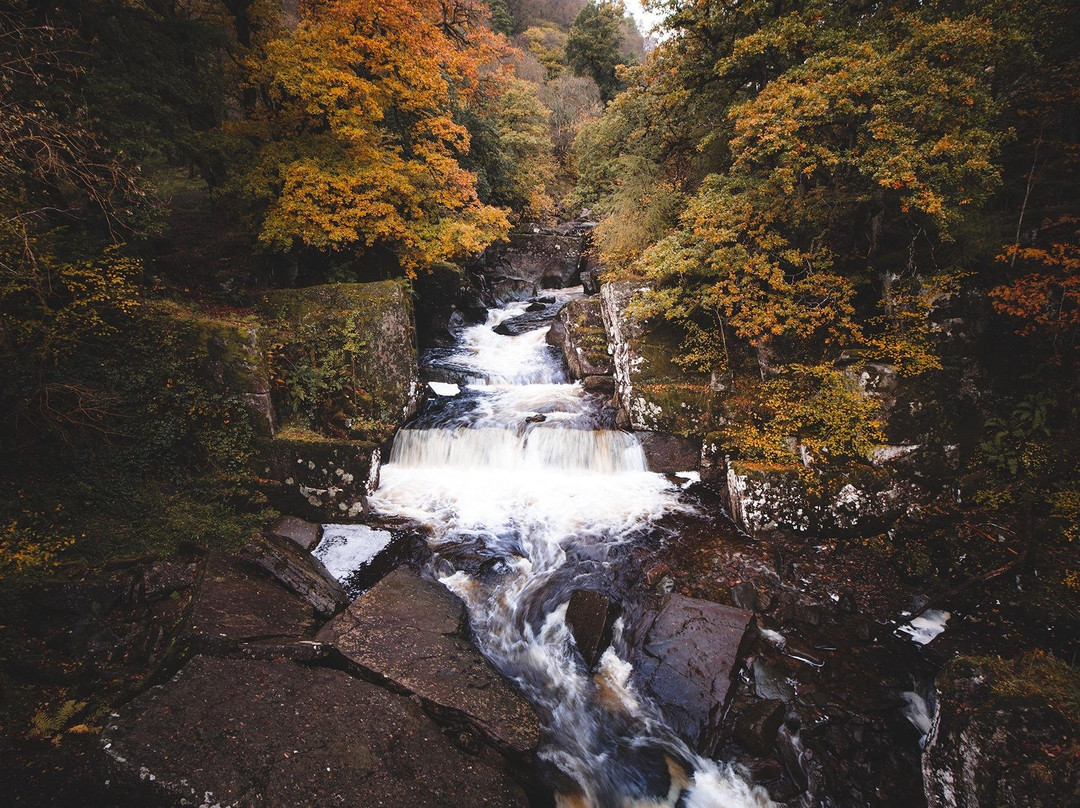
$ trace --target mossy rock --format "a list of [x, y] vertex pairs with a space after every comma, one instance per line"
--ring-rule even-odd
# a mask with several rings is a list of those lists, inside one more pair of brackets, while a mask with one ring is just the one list
[[272, 436], [278, 419], [272, 401], [267, 357], [266, 328], [254, 320], [215, 318], [161, 301], [149, 309], [151, 320], [160, 322], [159, 331], [175, 333], [180, 337], [175, 353], [194, 365], [196, 377], [210, 390], [242, 398], [256, 435]]
[[340, 438], [362, 438], [381, 442], [417, 411], [421, 398], [418, 367], [415, 324], [410, 288], [406, 281], [393, 280], [368, 283], [344, 283], [270, 292], [265, 299], [265, 310], [277, 320], [276, 375], [280, 382], [279, 394], [288, 412], [322, 433]]
[[651, 287], [644, 281], [620, 281], [603, 285], [601, 292], [603, 321], [612, 346], [618, 400], [626, 424], [636, 430], [667, 432], [684, 436], [705, 434], [713, 428], [713, 414], [716, 397], [707, 375], [686, 371], [673, 360], [681, 354], [682, 336], [667, 323], [647, 323], [629, 311], [630, 304], [637, 295]]
[[614, 371], [613, 363], [608, 351], [608, 338], [603, 323], [600, 300], [595, 298], [570, 301], [560, 311], [559, 318], [565, 330], [566, 338], [562, 344], [563, 353], [572, 377], [576, 379], [582, 379], [587, 376], [611, 375]]
[[1080, 749], [1076, 728], [1080, 701], [1080, 672], [1048, 655], [1036, 654], [1015, 661], [961, 657], [950, 662], [937, 677], [937, 712], [923, 759], [925, 792], [930, 808], [964, 805], [991, 805], [1006, 808], [1043, 808], [1080, 804], [1080, 770], [1074, 764]]
[[293, 429], [284, 431], [274, 438], [258, 440], [253, 471], [262, 484], [268, 498], [279, 511], [320, 522], [361, 521], [368, 511], [367, 497], [377, 485], [381, 456], [379, 447], [375, 443], [333, 440], [315, 434]]

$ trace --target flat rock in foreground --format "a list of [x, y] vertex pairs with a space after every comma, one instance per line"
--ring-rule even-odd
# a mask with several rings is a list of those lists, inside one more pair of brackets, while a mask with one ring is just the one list
[[170, 682], [152, 689], [119, 710], [102, 735], [109, 789], [117, 804], [254, 806], [277, 808], [305, 805], [378, 805], [387, 808], [528, 806], [525, 794], [505, 772], [453, 746], [419, 706], [406, 698], [338, 671], [283, 662], [261, 662], [196, 656]]
[[407, 567], [398, 567], [319, 632], [319, 640], [337, 648], [357, 668], [384, 679], [397, 688], [418, 695], [432, 712], [446, 719], [466, 721], [500, 749], [519, 755], [535, 751], [540, 736], [538, 719], [527, 701], [489, 664], [464, 636], [465, 618], [463, 603], [440, 584], [424, 580]]
[[285, 588], [264, 570], [222, 553], [212, 552], [208, 559], [199, 589], [194, 599], [192, 615], [186, 630], [187, 638], [197, 650], [216, 653], [228, 653], [247, 643], [283, 639], [296, 640], [311, 639], [316, 627], [316, 614], [310, 604]]
[[742, 659], [742, 641], [753, 620], [753, 612], [672, 593], [647, 632], [642, 658], [634, 665], [638, 679], [654, 697], [673, 729], [700, 751], [709, 753], [719, 740], [718, 731], [732, 686], [732, 678]]

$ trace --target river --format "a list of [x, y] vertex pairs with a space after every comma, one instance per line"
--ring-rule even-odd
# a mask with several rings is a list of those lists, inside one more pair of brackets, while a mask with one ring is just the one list
[[[649, 700], [634, 688], [628, 644], [620, 617], [611, 643], [593, 672], [585, 666], [564, 617], [573, 590], [612, 588], [633, 558], [624, 548], [648, 539], [648, 528], [665, 515], [690, 509], [678, 485], [649, 470], [636, 436], [613, 428], [612, 413], [602, 398], [567, 380], [559, 353], [546, 344], [546, 326], [512, 336], [495, 332], [500, 323], [524, 313], [528, 304], [521, 301], [490, 310], [485, 323], [461, 330], [458, 345], [428, 360], [438, 376], [456, 381], [433, 385], [438, 392], [422, 414], [398, 434], [371, 504], [379, 516], [422, 524], [429, 537], [434, 575], [467, 603], [474, 638], [482, 652], [503, 674], [515, 682], [536, 708], [546, 732], [539, 756], [550, 772], [558, 806], [589, 808], [624, 806], [742, 807], [772, 805], [762, 789], [750, 787], [734, 767], [699, 757], [670, 730]], [[582, 294], [579, 287], [554, 293], [564, 300]]]

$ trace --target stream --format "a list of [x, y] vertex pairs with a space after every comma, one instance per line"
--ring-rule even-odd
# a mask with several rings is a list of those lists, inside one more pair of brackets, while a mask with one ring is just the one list
[[[455, 380], [432, 385], [437, 394], [424, 411], [398, 435], [370, 502], [379, 516], [421, 524], [427, 532], [435, 577], [467, 603], [474, 639], [485, 656], [521, 689], [535, 707], [546, 733], [538, 756], [550, 770], [558, 805], [597, 808], [620, 806], [771, 806], [764, 790], [750, 786], [735, 767], [699, 757], [667, 727], [658, 710], [632, 685], [626, 624], [617, 620], [612, 642], [593, 672], [586, 669], [565, 619], [569, 596], [579, 588], [613, 588], [632, 559], [626, 548], [645, 539], [647, 530], [664, 516], [692, 510], [679, 487], [664, 476], [649, 471], [636, 435], [615, 429], [609, 404], [566, 378], [560, 354], [546, 343], [546, 326], [509, 337], [493, 329], [526, 311], [527, 301], [489, 310], [486, 323], [461, 329], [458, 345], [427, 358], [428, 375]], [[559, 301], [582, 295], [581, 287], [554, 292]]]

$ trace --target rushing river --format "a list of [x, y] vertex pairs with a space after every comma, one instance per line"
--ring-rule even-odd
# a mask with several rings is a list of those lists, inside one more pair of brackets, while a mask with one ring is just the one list
[[650, 473], [635, 435], [613, 429], [602, 401], [566, 379], [559, 354], [545, 343], [547, 327], [508, 337], [492, 330], [502, 322], [525, 311], [525, 302], [491, 310], [486, 323], [463, 330], [457, 348], [438, 357], [443, 377], [453, 376], [457, 384], [435, 385], [441, 394], [416, 421], [399, 433], [371, 503], [382, 516], [408, 519], [427, 527], [439, 579], [466, 602], [477, 644], [489, 660], [520, 687], [536, 708], [547, 734], [539, 756], [561, 774], [556, 785], [559, 805], [595, 808], [676, 805], [692, 808], [771, 805], [764, 793], [749, 786], [731, 767], [698, 757], [667, 728], [657, 710], [632, 685], [628, 650], [619, 625], [595, 672], [587, 671], [564, 619], [570, 594], [588, 583], [612, 578], [612, 565], [628, 560], [617, 549], [640, 538], [648, 526], [667, 513], [688, 507], [680, 501], [680, 489], [659, 474]]

